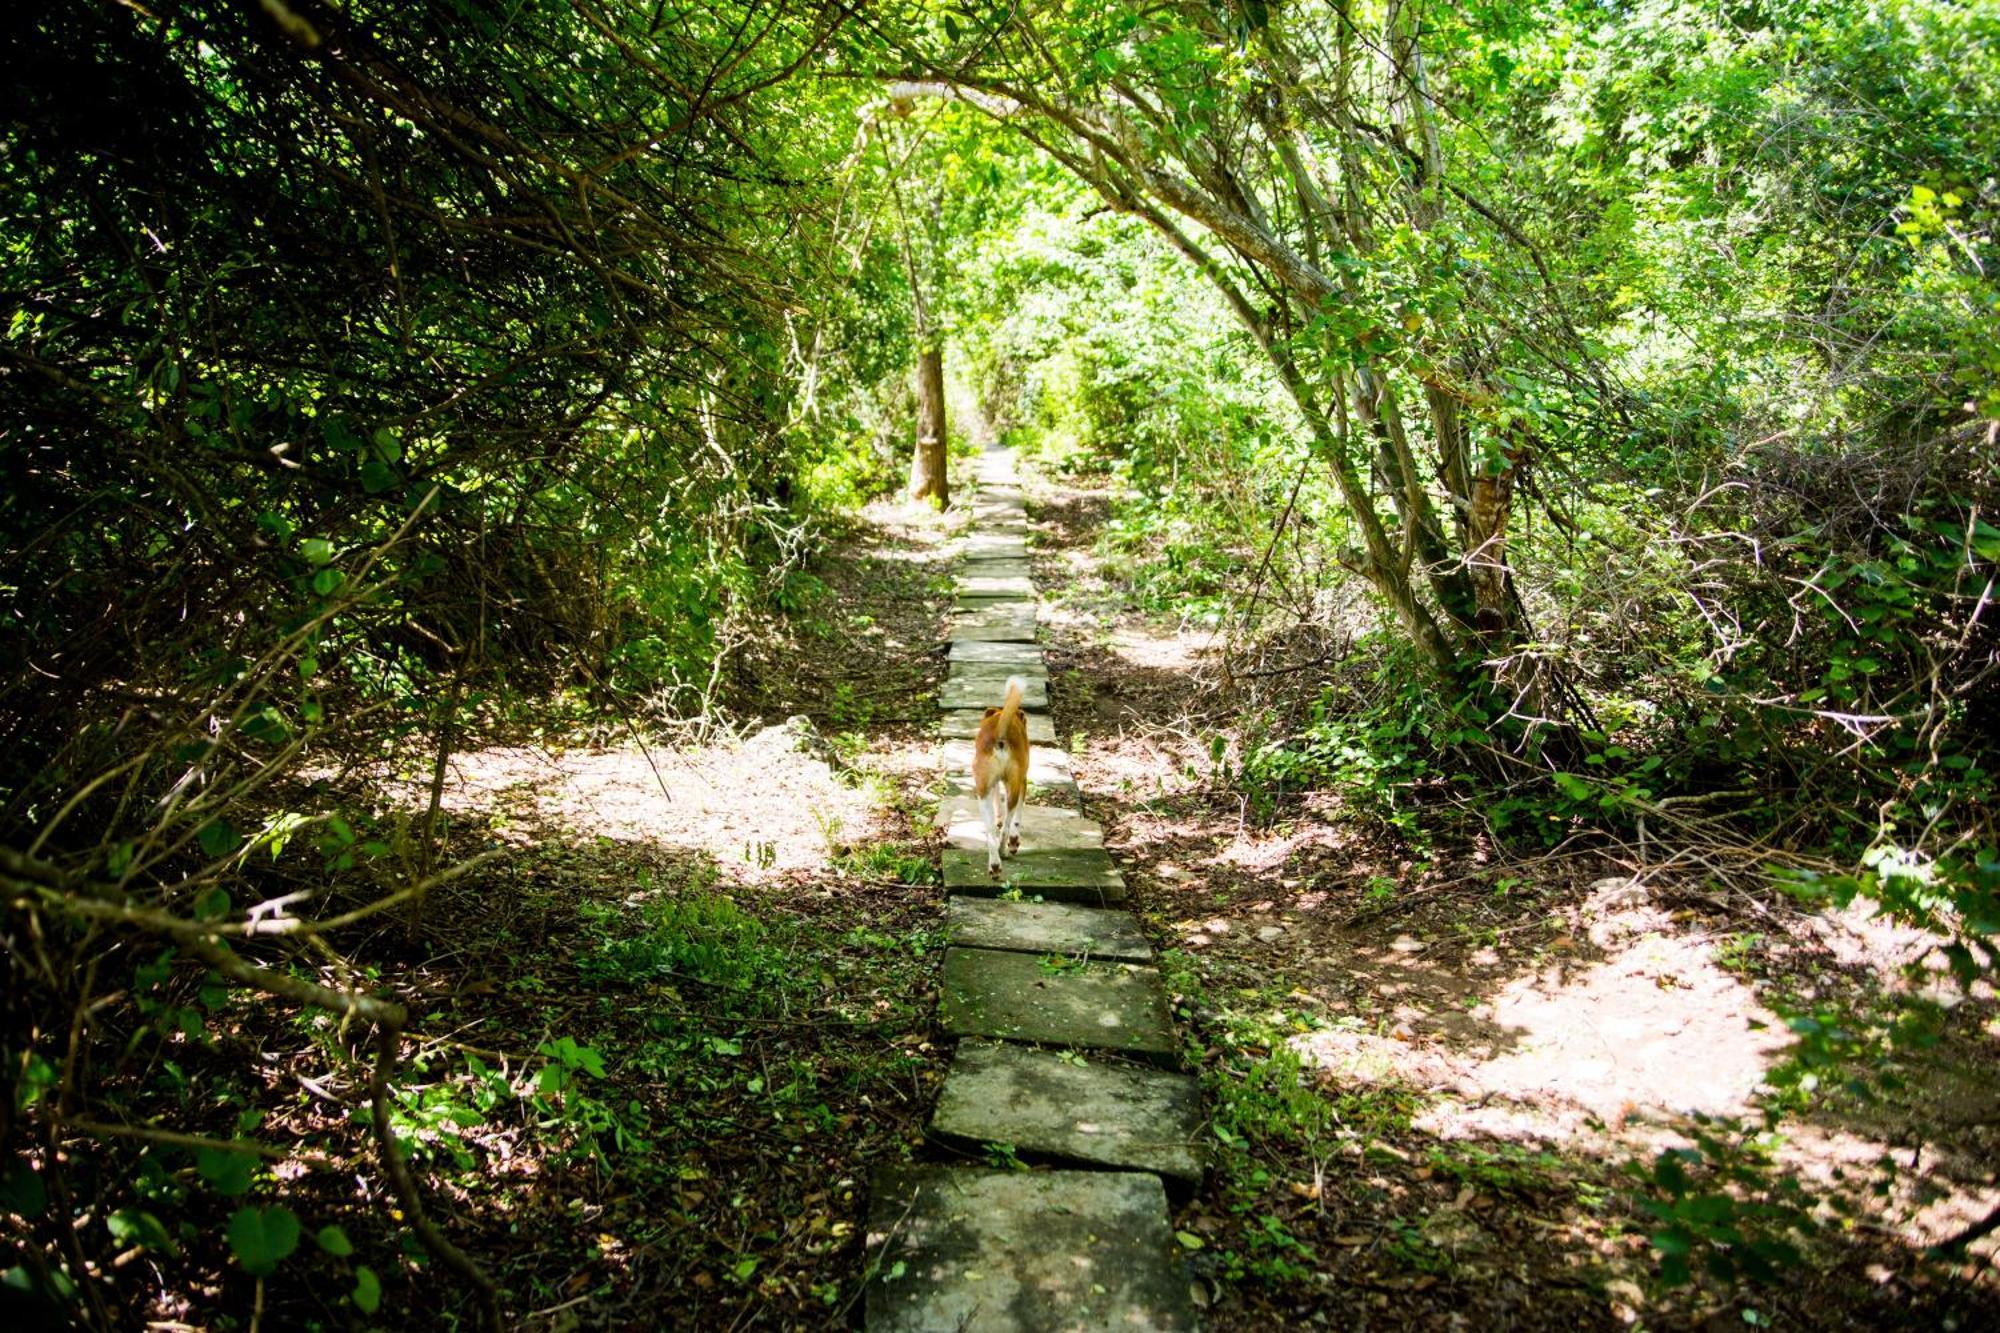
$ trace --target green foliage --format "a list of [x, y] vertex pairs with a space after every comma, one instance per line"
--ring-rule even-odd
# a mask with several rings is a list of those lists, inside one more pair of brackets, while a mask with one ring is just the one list
[[1797, 1181], [1770, 1172], [1771, 1138], [1744, 1138], [1719, 1125], [1696, 1133], [1695, 1146], [1662, 1151], [1649, 1171], [1637, 1163], [1628, 1169], [1652, 1189], [1641, 1202], [1656, 1221], [1649, 1239], [1660, 1260], [1661, 1279], [1670, 1286], [1689, 1282], [1697, 1262], [1708, 1275], [1726, 1283], [1740, 1276], [1769, 1282], [1803, 1259], [1791, 1236], [1811, 1234], [1810, 1201]]
[[264, 1207], [248, 1206], [237, 1211], [228, 1222], [228, 1239], [231, 1250], [246, 1272], [259, 1277], [269, 1276], [297, 1248], [301, 1232], [299, 1220], [287, 1207], [273, 1205]]

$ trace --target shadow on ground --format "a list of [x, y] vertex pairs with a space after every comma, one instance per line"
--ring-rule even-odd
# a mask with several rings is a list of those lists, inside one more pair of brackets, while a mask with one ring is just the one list
[[1347, 809], [1336, 793], [1292, 797], [1264, 821], [1214, 777], [1210, 744], [1236, 726], [1207, 631], [1136, 613], [1094, 545], [1109, 503], [1103, 490], [1039, 484], [1032, 491], [1058, 729], [1071, 742], [1088, 812], [1102, 821], [1180, 991], [1181, 1020], [1211, 1092], [1220, 1169], [1177, 1217], [1217, 1329], [1332, 1326], [1526, 1328], [1655, 1326], [1976, 1327], [2000, 1324], [1990, 1253], [1954, 1266], [1924, 1260], [1921, 1250], [2000, 1202], [1993, 1165], [1996, 1113], [1992, 996], [1972, 997], [1956, 1011], [1951, 1038], [1892, 1103], [1830, 1102], [1789, 1126], [1778, 1160], [1854, 1210], [1850, 1221], [1824, 1208], [1802, 1265], [1774, 1286], [1659, 1288], [1636, 1183], [1621, 1168], [1687, 1142], [1704, 1117], [1747, 1117], [1789, 1036], [1769, 1002], [1855, 995], [1890, 984], [1913, 942], [1870, 922], [1804, 916], [1783, 901], [1751, 902], [1641, 873], [1604, 852], [1581, 847], [1516, 865], [1487, 843], [1441, 830], [1420, 856], [1397, 832]]

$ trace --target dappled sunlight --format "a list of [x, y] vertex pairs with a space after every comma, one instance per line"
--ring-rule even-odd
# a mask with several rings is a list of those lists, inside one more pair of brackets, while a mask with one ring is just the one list
[[446, 789], [446, 807], [459, 817], [483, 819], [504, 811], [503, 834], [533, 837], [555, 828], [573, 836], [650, 842], [675, 849], [707, 852], [732, 880], [757, 884], [820, 869], [838, 847], [873, 836], [881, 815], [867, 787], [840, 781], [826, 761], [801, 749], [800, 731], [777, 725], [741, 740], [683, 748], [657, 744], [554, 751], [532, 746], [490, 747], [456, 757]]
[[[1468, 1048], [1465, 1093], [1474, 1098], [1536, 1103], [1553, 1138], [1601, 1133], [1596, 1125], [1697, 1113], [1718, 1116], [1747, 1114], [1768, 1064], [1788, 1041], [1781, 1021], [1760, 1005], [1750, 988], [1717, 966], [1705, 940], [1649, 933], [1602, 960], [1578, 966], [1556, 960], [1508, 980], [1468, 1014], [1511, 1034], [1506, 1050]], [[1477, 1110], [1459, 1117], [1458, 1129], [1486, 1131]]]

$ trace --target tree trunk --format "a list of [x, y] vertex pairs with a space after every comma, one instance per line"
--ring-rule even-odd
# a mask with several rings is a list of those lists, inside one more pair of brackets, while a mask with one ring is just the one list
[[939, 508], [949, 503], [946, 444], [947, 435], [941, 346], [926, 344], [919, 351], [917, 369], [917, 434], [910, 467], [909, 494], [913, 500], [934, 499]]

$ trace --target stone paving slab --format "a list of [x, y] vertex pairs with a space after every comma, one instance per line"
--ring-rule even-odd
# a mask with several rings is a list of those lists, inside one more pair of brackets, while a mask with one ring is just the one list
[[1039, 603], [1032, 594], [970, 595], [960, 593], [955, 596], [954, 610], [961, 614], [991, 613], [1036, 615]]
[[949, 659], [952, 663], [980, 663], [1012, 668], [1027, 666], [1042, 668], [1046, 673], [1046, 660], [1040, 645], [999, 642], [958, 641], [950, 644]]
[[955, 590], [961, 601], [968, 598], [1012, 598], [1035, 599], [1035, 590], [1032, 580], [1025, 575], [991, 576], [974, 572], [961, 572], [955, 582]]
[[[940, 733], [942, 738], [967, 742], [960, 768], [969, 767], [971, 754], [969, 742], [976, 734], [986, 706], [999, 706], [996, 700], [977, 707], [952, 707], [942, 715]], [[1035, 777], [1032, 746], [1053, 745], [1055, 734], [1052, 719], [1045, 713], [1030, 710], [1025, 713], [1031, 746], [1030, 779]], [[969, 704], [985, 695], [967, 695], [964, 701]], [[1052, 769], [1049, 776], [1057, 776]]]
[[990, 532], [975, 532], [964, 539], [961, 549], [962, 557], [966, 560], [1016, 560], [1026, 562], [1028, 544], [1023, 536], [999, 534]]
[[1006, 556], [968, 553], [959, 563], [957, 571], [960, 576], [999, 577], [1012, 577], [1029, 578], [1032, 573], [1030, 562], [1022, 556]]
[[997, 687], [1003, 686], [1008, 677], [1020, 676], [1024, 682], [1047, 683], [1048, 673], [1045, 664], [1040, 662], [1022, 663], [996, 662], [955, 662], [950, 665], [948, 676], [953, 679], [978, 680], [990, 681]]
[[961, 1042], [929, 1124], [934, 1136], [964, 1145], [1009, 1144], [1019, 1154], [1124, 1170], [1152, 1171], [1185, 1186], [1199, 1185], [1204, 1167], [1198, 1146], [1202, 1125], [1199, 1084], [1187, 1075], [1101, 1059], [1077, 1063], [1052, 1052], [981, 1040]]
[[1041, 956], [1017, 952], [948, 947], [942, 969], [940, 1024], [953, 1037], [984, 1037], [1053, 1046], [1115, 1051], [1171, 1068], [1176, 1062], [1177, 1042], [1168, 1012], [1166, 991], [1157, 971], [1149, 966], [1109, 961], [1046, 964]]
[[956, 895], [948, 900], [947, 931], [950, 943], [964, 947], [1103, 959], [1126, 962], [1152, 962], [1154, 952], [1129, 911], [1059, 903], [1019, 901]]
[[[967, 677], [954, 671], [941, 686], [937, 704], [941, 711], [982, 710], [991, 707], [1001, 707], [1004, 699], [1006, 676], [991, 677], [985, 676]], [[1046, 678], [1023, 671], [1018, 673], [1022, 682], [1022, 709], [1031, 715], [1046, 713], [1049, 707]], [[1031, 741], [1042, 738], [1031, 735]], [[1052, 732], [1046, 739], [1054, 739]]]
[[988, 897], [1017, 889], [1021, 895], [1055, 901], [1111, 906], [1124, 903], [1127, 891], [1120, 871], [1102, 848], [1026, 851], [1004, 858], [998, 875], [989, 875], [984, 849], [973, 851], [948, 846], [942, 853], [943, 882], [947, 890]]
[[[1067, 850], [1102, 846], [1102, 826], [1095, 821], [1084, 819], [1071, 807], [1027, 804], [1020, 808], [1017, 825], [1024, 851]], [[984, 850], [985, 835], [976, 797], [950, 797], [940, 803], [936, 823], [945, 829], [947, 845], [970, 850]]]
[[1095, 1333], [1111, 1329], [1179, 1333], [1197, 1328], [1186, 1274], [1171, 1235], [1163, 1186], [1157, 1177], [1140, 1173], [1068, 1171], [1025, 1172], [940, 1166], [894, 1166], [878, 1171], [872, 1182], [867, 1241], [870, 1258], [864, 1306], [865, 1327], [873, 1333]]
[[975, 641], [1021, 642], [1034, 643], [1037, 633], [1037, 620], [1034, 606], [1026, 603], [1011, 603], [997, 608], [989, 607], [962, 608], [954, 618], [950, 637], [953, 642]]

